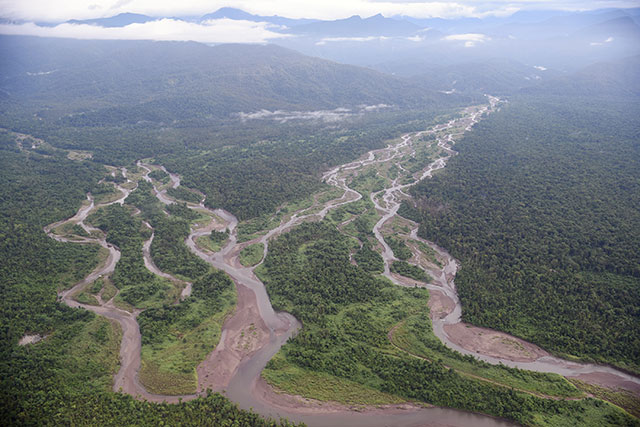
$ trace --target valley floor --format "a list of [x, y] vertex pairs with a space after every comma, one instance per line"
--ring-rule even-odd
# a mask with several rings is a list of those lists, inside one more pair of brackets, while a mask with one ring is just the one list
[[[119, 371], [114, 376], [114, 389], [155, 403], [194, 399], [209, 390], [222, 391], [242, 408], [252, 408], [263, 416], [281, 416], [315, 425], [339, 425], [346, 420], [353, 425], [413, 425], [420, 420], [451, 425], [507, 425], [511, 422], [496, 417], [538, 425], [569, 422], [580, 409], [593, 415], [591, 423], [598, 423], [611, 416], [626, 418], [621, 409], [586, 397], [596, 395], [637, 414], [640, 379], [609, 367], [561, 360], [533, 344], [513, 336], [460, 322], [461, 308], [454, 281], [459, 263], [444, 249], [417, 236], [417, 224], [398, 215], [401, 202], [408, 199], [407, 189], [442, 169], [455, 153], [452, 146], [484, 116], [501, 107], [498, 98], [489, 97], [487, 105], [467, 107], [458, 117], [390, 143], [386, 148], [369, 152], [359, 160], [336, 167], [323, 175], [327, 188], [294, 208], [284, 207], [268, 222], [278, 226], [243, 234], [251, 224], [241, 223], [228, 212], [206, 208], [204, 204], [170, 197], [167, 190], [181, 186], [179, 176], [170, 173], [164, 182], [149, 175], [163, 169], [150, 161], [139, 163], [137, 172], [122, 170], [126, 183], [113, 185], [120, 194], [97, 204], [91, 195], [75, 216], [44, 228], [49, 236], [59, 241], [102, 246], [109, 254], [105, 261], [75, 286], [58, 294], [61, 301], [72, 307], [81, 307], [118, 322], [122, 331]], [[362, 377], [328, 373], [314, 365], [302, 366], [303, 355], [293, 356], [324, 317], [299, 319], [295, 298], [273, 285], [279, 274], [287, 274], [286, 265], [274, 268], [272, 246], [286, 237], [312, 229], [312, 224], [336, 230], [335, 242], [327, 242], [327, 253], [333, 253], [332, 244], [344, 244], [349, 264], [364, 281], [374, 281], [382, 294], [391, 297], [364, 303], [337, 301], [325, 321], [347, 325], [355, 310], [371, 315], [382, 335], [371, 338], [384, 358], [412, 367], [414, 362], [437, 366], [438, 375], [450, 372], [454, 382], [477, 392], [488, 390], [508, 402], [528, 402], [526, 417], [518, 419], [491, 406], [484, 407], [454, 399], [453, 407], [492, 415], [476, 415], [449, 409], [432, 408], [427, 404], [447, 405], [445, 397], [433, 402], [405, 390], [389, 391], [378, 378], [364, 381]], [[161, 303], [149, 300], [134, 306], [123, 301], [118, 289], [103, 298], [125, 249], [109, 242], [109, 234], [87, 222], [91, 215], [116, 204], [126, 208], [128, 196], [138, 187], [151, 189], [161, 217], [183, 216], [190, 226], [183, 243], [212, 271], [221, 270], [231, 278], [236, 290], [221, 279], [209, 279], [222, 287], [210, 300], [215, 308], [205, 312], [196, 299], [208, 285], [190, 277], [160, 269], [153, 260], [154, 220], [163, 222], [147, 212], [144, 204], [129, 211], [132, 218], [141, 217], [150, 234], [141, 253], [145, 266], [167, 290]], [[177, 321], [167, 326], [164, 338], [146, 342], [140, 316], [147, 318], [168, 305], [192, 314], [201, 333], [195, 333]], [[310, 263], [305, 254], [323, 239], [315, 236], [292, 250], [298, 263]], [[187, 364], [170, 359], [168, 347], [191, 361]], [[92, 301], [87, 292], [98, 279], [104, 282]], [[177, 202], [189, 209], [180, 214], [167, 210]], [[552, 415], [545, 400], [557, 403], [561, 415]], [[223, 243], [214, 243], [212, 231], [227, 234]], [[74, 234], [78, 225], [86, 235]]]

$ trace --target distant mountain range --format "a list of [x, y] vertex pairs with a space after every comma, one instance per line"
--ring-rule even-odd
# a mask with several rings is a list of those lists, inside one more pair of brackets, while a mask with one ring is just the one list
[[73, 24], [81, 24], [101, 26], [107, 28], [123, 27], [135, 23], [144, 23], [154, 21], [158, 19], [146, 15], [130, 13], [123, 13], [115, 16], [103, 18], [84, 20], [70, 20], [66, 23]]
[[[219, 19], [226, 19], [268, 23], [270, 31], [289, 35], [276, 43], [309, 55], [355, 65], [359, 65], [401, 75], [418, 75], [435, 66], [445, 66], [460, 63], [482, 62], [492, 58], [515, 60], [531, 66], [538, 65], [572, 72], [597, 61], [612, 61], [640, 53], [640, 8], [624, 9], [605, 9], [582, 12], [550, 11], [521, 11], [506, 17], [444, 19], [438, 18], [422, 19], [406, 16], [385, 17], [380, 14], [364, 18], [358, 16], [328, 21], [256, 15], [234, 8], [223, 8], [204, 16], [189, 18], [172, 18], [198, 23]], [[86, 24], [113, 28], [144, 23], [163, 18], [127, 13], [108, 18], [67, 22], [74, 24]]]

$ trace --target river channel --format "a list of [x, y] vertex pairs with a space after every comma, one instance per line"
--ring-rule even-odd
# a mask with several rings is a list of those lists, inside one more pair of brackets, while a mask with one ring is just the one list
[[[227, 397], [244, 409], [252, 409], [262, 415], [273, 418], [284, 417], [294, 421], [302, 421], [311, 426], [412, 426], [433, 425], [462, 426], [504, 426], [513, 424], [492, 417], [444, 408], [420, 408], [411, 406], [354, 410], [334, 408], [323, 411], [287, 407], [264, 397], [263, 388], [260, 384], [260, 375], [266, 364], [287, 340], [303, 326], [291, 314], [274, 311], [264, 285], [253, 272], [254, 268], [243, 267], [236, 261], [240, 247], [237, 237], [238, 218], [223, 210], [205, 207], [204, 198], [200, 204], [187, 204], [192, 209], [205, 211], [213, 218], [211, 223], [193, 229], [185, 242], [191, 251], [214, 267], [227, 273], [239, 287], [246, 287], [251, 292], [238, 292], [239, 298], [248, 295], [247, 301], [239, 301], [239, 306], [255, 304], [255, 309], [264, 325], [266, 335], [261, 347], [240, 361], [231, 372], [224, 388]], [[313, 213], [305, 214], [303, 209], [289, 216], [278, 226], [254, 241], [264, 243], [264, 256], [267, 256], [269, 239], [290, 229], [305, 220], [323, 218], [330, 210], [369, 196], [381, 216], [373, 231], [383, 251], [384, 275], [397, 285], [408, 286], [390, 272], [389, 266], [396, 258], [381, 234], [381, 227], [396, 215], [403, 199], [408, 197], [404, 190], [442, 168], [455, 153], [452, 148], [454, 138], [469, 130], [482, 116], [496, 108], [498, 99], [489, 97], [490, 104], [480, 107], [466, 109], [460, 117], [425, 131], [403, 136], [400, 142], [369, 152], [359, 160], [336, 167], [322, 175], [325, 182], [342, 190], [342, 197], [327, 202]], [[131, 191], [119, 186], [123, 196], [109, 203], [95, 206], [92, 195], [74, 217], [47, 226], [44, 231], [55, 240], [84, 244], [97, 244], [109, 250], [108, 259], [72, 288], [59, 294], [60, 300], [72, 307], [81, 307], [117, 321], [124, 331], [120, 353], [121, 367], [114, 379], [114, 391], [122, 391], [148, 400], [173, 402], [195, 398], [198, 394], [186, 396], [162, 396], [148, 393], [138, 381], [137, 374], [140, 367], [140, 334], [136, 318], [139, 311], [130, 313], [101, 300], [99, 306], [83, 305], [72, 299], [73, 295], [98, 278], [112, 273], [120, 257], [120, 251], [101, 237], [65, 237], [54, 234], [52, 230], [67, 222], [78, 224], [89, 234], [99, 231], [84, 222], [88, 215], [98, 207], [114, 203], [122, 204]], [[472, 352], [452, 342], [444, 326], [460, 323], [461, 307], [453, 279], [459, 264], [443, 249], [418, 237], [416, 227], [409, 237], [429, 245], [446, 261], [442, 270], [429, 272], [435, 280], [424, 287], [442, 292], [454, 302], [455, 307], [446, 317], [433, 320], [434, 333], [449, 347], [464, 354], [470, 354], [489, 363], [506, 365], [531, 370], [571, 376], [588, 373], [602, 373], [615, 376], [640, 385], [640, 379], [606, 366], [576, 363], [549, 356], [530, 362], [515, 362]], [[384, 190], [364, 196], [348, 185], [349, 179], [363, 169], [377, 163], [393, 163], [403, 172]], [[408, 156], [415, 155], [414, 143], [425, 133], [437, 136], [438, 145], [446, 155], [435, 160], [419, 172], [411, 175], [399, 163]], [[200, 248], [196, 243], [196, 238], [210, 233], [217, 218], [222, 219], [230, 237], [222, 250], [214, 253]], [[143, 247], [145, 264], [150, 271], [171, 280], [179, 280], [155, 267], [150, 252], [153, 235]], [[165, 191], [154, 186], [154, 194], [164, 205], [176, 202]], [[228, 320], [223, 326], [218, 352], [225, 353], [224, 338], [231, 333]], [[180, 177], [170, 173], [170, 187], [177, 188], [180, 184]], [[149, 181], [150, 165], [137, 163], [145, 172], [143, 179]], [[189, 297], [191, 283], [184, 283], [182, 298]], [[446, 132], [454, 127], [459, 133]], [[403, 179], [412, 175], [413, 181]]]

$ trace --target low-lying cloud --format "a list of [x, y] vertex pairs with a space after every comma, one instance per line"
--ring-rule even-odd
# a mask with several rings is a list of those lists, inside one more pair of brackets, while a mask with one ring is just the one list
[[37, 25], [33, 23], [15, 24], [0, 24], [0, 34], [21, 35], [28, 35], [44, 37], [87, 39], [119, 40], [193, 41], [207, 43], [265, 43], [273, 39], [288, 37], [287, 35], [272, 31], [274, 27], [270, 24], [263, 22], [256, 22], [226, 19], [227, 18], [195, 23], [172, 19], [164, 19], [143, 23], [136, 23], [121, 27], [113, 27], [107, 28], [93, 25], [64, 23], [51, 27]]
[[240, 112], [236, 114], [242, 121], [251, 120], [273, 120], [281, 123], [285, 123], [292, 120], [315, 120], [327, 122], [337, 122], [352, 117], [361, 115], [367, 112], [377, 111], [382, 109], [391, 108], [391, 106], [386, 104], [379, 104], [375, 105], [359, 105], [356, 110], [342, 107], [331, 110], [301, 111], [285, 111], [281, 110], [271, 111], [265, 109], [250, 113]]
[[377, 41], [381, 41], [390, 39], [390, 37], [380, 36], [368, 36], [366, 37], [330, 37], [324, 38], [317, 42], [316, 41], [316, 45], [324, 45], [330, 42], [362, 42]]
[[491, 40], [491, 38], [484, 34], [476, 33], [469, 33], [465, 34], [456, 34], [447, 36], [443, 38], [443, 40], [452, 41], [463, 41], [465, 47], [474, 47], [479, 43], [483, 43], [487, 41]]
[[590, 45], [593, 46], [599, 46], [603, 45], [607, 43], [611, 43], [614, 39], [613, 37], [608, 37], [607, 39], [602, 42], [591, 42]]
[[408, 37], [396, 36], [392, 37], [388, 36], [377, 36], [355, 37], [326, 37], [315, 43], [315, 45], [320, 46], [325, 45], [329, 43], [344, 42], [365, 42], [395, 40], [405, 40], [415, 42], [422, 42], [426, 39], [424, 36], [417, 35], [413, 36], [406, 36]]

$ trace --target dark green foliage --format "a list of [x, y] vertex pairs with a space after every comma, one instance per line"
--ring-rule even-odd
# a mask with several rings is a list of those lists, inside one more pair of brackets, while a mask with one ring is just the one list
[[221, 232], [214, 230], [212, 230], [209, 236], [209, 237], [213, 242], [220, 243], [225, 241], [229, 236], [229, 235], [228, 231]]
[[121, 252], [121, 257], [115, 268], [112, 279], [114, 285], [121, 290], [120, 294], [123, 300], [134, 306], [138, 306], [144, 301], [154, 296], [164, 294], [167, 290], [167, 285], [145, 267], [142, 252], [143, 243], [151, 236], [151, 230], [144, 226], [140, 218], [132, 216], [130, 210], [118, 204], [114, 204], [101, 209], [89, 217], [89, 221], [95, 226], [106, 232], [107, 236], [107, 241], [117, 246]]
[[[199, 140], [192, 145], [204, 151], [191, 151], [177, 155], [170, 154], [157, 157], [160, 162], [183, 177], [182, 184], [188, 187], [195, 188], [207, 194], [206, 205], [213, 208], [222, 207], [232, 212], [241, 220], [273, 214], [283, 202], [306, 198], [310, 194], [322, 188], [318, 176], [331, 166], [346, 162], [371, 149], [383, 146], [383, 142], [400, 132], [399, 127], [405, 129], [412, 116], [399, 117], [391, 116], [378, 123], [345, 123], [343, 127], [327, 129], [323, 126], [308, 124], [281, 124], [276, 127], [268, 123], [248, 123], [240, 133], [236, 127], [229, 129], [225, 128], [212, 130], [218, 138], [224, 139], [230, 146], [217, 147], [214, 140]], [[423, 113], [422, 123], [430, 117], [432, 113]], [[412, 122], [411, 127], [420, 125]]]
[[[191, 296], [177, 305], [165, 305], [160, 308], [147, 309], [138, 316], [138, 320], [143, 344], [150, 344], [164, 338], [172, 325], [179, 325], [177, 329], [186, 330], [197, 327], [200, 321], [218, 311], [224, 304], [220, 299], [221, 294], [234, 286], [232, 280], [221, 271], [215, 271], [193, 282]], [[199, 306], [202, 307], [195, 316], [191, 315], [191, 305], [196, 301], [206, 303]]]
[[56, 289], [64, 287], [69, 287], [90, 272], [95, 266], [98, 246], [65, 244], [53, 240], [44, 233], [43, 227], [49, 224], [74, 215], [81, 202], [86, 199], [86, 192], [99, 180], [100, 168], [89, 162], [74, 162], [62, 157], [44, 157], [38, 154], [17, 152], [14, 137], [6, 132], [0, 132], [0, 323], [0, 359], [9, 360], [8, 350], [26, 332], [48, 333], [64, 323], [92, 317], [89, 313], [71, 309], [56, 302]]
[[[258, 415], [239, 409], [222, 395], [209, 393], [205, 397], [184, 403], [174, 404], [163, 404], [139, 401], [130, 396], [105, 390], [99, 381], [109, 379], [110, 374], [104, 367], [92, 360], [70, 357], [69, 344], [81, 330], [83, 322], [76, 322], [62, 328], [46, 340], [34, 346], [13, 347], [7, 357], [0, 358], [0, 417], [5, 425], [46, 425], [119, 426], [123, 425], [148, 426], [172, 425], [213, 426], [227, 425], [250, 426], [266, 426], [289, 425], [285, 420], [281, 424], [264, 420]], [[99, 341], [100, 336], [94, 338]]]
[[169, 181], [169, 175], [165, 172], [160, 169], [157, 169], [152, 171], [147, 175], [151, 178], [161, 183], [165, 183]]
[[392, 236], [387, 236], [383, 238], [392, 250], [396, 258], [400, 260], [405, 261], [412, 257], [412, 253], [410, 249], [402, 239], [399, 239]]
[[431, 277], [423, 270], [419, 267], [408, 263], [405, 261], [393, 261], [390, 267], [391, 271], [406, 277], [412, 278], [416, 280], [429, 283]]
[[184, 242], [189, 233], [189, 222], [198, 216], [183, 204], [176, 204], [165, 207], [171, 215], [167, 216], [163, 211], [163, 206], [153, 194], [153, 187], [149, 182], [140, 181], [137, 189], [130, 194], [126, 201], [140, 209], [143, 216], [153, 228], [155, 233], [154, 239], [151, 245], [151, 254], [155, 263], [160, 270], [184, 276], [192, 280], [206, 273], [209, 268], [206, 263], [189, 251]]
[[471, 134], [455, 146], [461, 153], [452, 159], [443, 173], [416, 186], [417, 210], [405, 205], [402, 212], [421, 222], [420, 235], [450, 250], [463, 265], [456, 278], [465, 321], [510, 332], [555, 351], [596, 359], [640, 371], [640, 250], [640, 146], [637, 141], [639, 107], [632, 103], [577, 102], [573, 105], [554, 98], [554, 104], [522, 98], [515, 99], [501, 111], [480, 122]]
[[366, 271], [371, 272], [375, 272], [380, 273], [384, 271], [384, 262], [382, 256], [376, 251], [372, 247], [371, 243], [367, 240], [363, 243], [362, 247], [353, 257], [360, 267]]
[[[598, 400], [567, 401], [538, 398], [506, 388], [462, 376], [438, 362], [419, 359], [402, 352], [398, 353], [388, 340], [387, 334], [392, 327], [408, 317], [425, 312], [428, 297], [427, 291], [419, 288], [401, 288], [374, 277], [348, 262], [348, 252], [343, 237], [323, 223], [306, 223], [281, 236], [271, 244], [265, 263], [265, 282], [272, 301], [294, 313], [303, 321], [304, 326], [295, 338], [289, 340], [282, 350], [287, 360], [299, 367], [348, 379], [378, 390], [433, 404], [486, 413], [510, 419], [523, 424], [532, 424], [534, 417], [562, 415], [566, 419], [578, 420], [587, 411], [607, 411], [610, 425], [634, 425], [634, 420], [623, 412], [604, 408], [605, 403]], [[267, 369], [278, 369], [277, 362], [269, 362]], [[346, 276], [357, 276], [359, 281], [345, 280]], [[419, 327], [423, 328], [430, 323], [427, 317]], [[315, 309], [312, 304], [322, 304], [322, 310]], [[506, 368], [510, 372], [518, 371]]]
[[176, 404], [141, 402], [128, 395], [101, 392], [85, 396], [63, 394], [60, 399], [54, 401], [25, 418], [23, 413], [20, 417], [4, 418], [11, 423], [26, 425], [40, 425], [117, 426], [125, 425], [134, 426], [180, 425], [185, 426], [205, 426], [272, 427], [282, 426], [286, 427], [296, 425], [284, 420], [266, 420], [257, 414], [240, 409], [221, 394], [208, 392], [206, 396], [192, 401]]
[[[116, 190], [113, 184], [105, 182], [103, 182], [93, 186], [92, 190], [91, 188], [91, 193], [94, 198], [98, 198], [101, 196], [109, 194], [114, 193]], [[108, 176], [112, 178], [110, 174]]]
[[275, 308], [287, 310], [304, 322], [308, 320], [320, 318], [328, 314], [335, 314], [343, 306], [350, 303], [367, 301], [381, 294], [381, 279], [374, 279], [361, 269], [349, 263], [349, 240], [334, 228], [324, 223], [304, 223], [270, 243], [268, 255], [264, 263], [269, 275], [264, 280]]
[[[18, 152], [12, 136], [0, 131], [0, 261], [0, 403], [0, 417], [3, 425], [101, 425], [108, 426], [135, 425], [148, 426], [169, 425], [218, 426], [222, 425], [261, 426], [289, 425], [264, 420], [257, 415], [239, 409], [218, 393], [187, 403], [172, 405], [140, 402], [130, 396], [107, 392], [112, 373], [91, 354], [76, 356], [71, 344], [85, 328], [96, 320], [92, 312], [70, 308], [56, 301], [56, 288], [69, 286], [88, 274], [96, 265], [97, 246], [59, 243], [45, 235], [43, 226], [72, 216], [103, 173], [103, 168], [89, 162], [69, 161], [64, 156], [44, 157], [38, 154]], [[113, 237], [127, 247], [127, 236], [118, 230], [121, 225], [129, 231], [129, 212], [115, 208], [108, 223], [114, 226]], [[25, 332], [47, 334], [47, 338], [37, 344], [18, 346], [17, 341]], [[194, 293], [206, 298], [213, 298], [211, 287], [194, 285]], [[97, 344], [105, 340], [104, 324], [92, 337]], [[213, 278], [209, 283], [221, 283], [224, 279]], [[132, 227], [133, 238], [139, 235]]]
[[195, 211], [187, 207], [186, 203], [172, 203], [174, 204], [167, 205], [165, 209], [172, 216], [180, 217], [186, 220], [192, 221], [198, 218], [199, 214]]
[[184, 201], [196, 204], [199, 204], [202, 199], [202, 196], [192, 191], [187, 190], [184, 186], [180, 186], [176, 188], [167, 188], [167, 194], [175, 199]]

